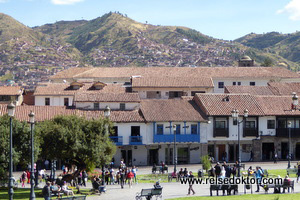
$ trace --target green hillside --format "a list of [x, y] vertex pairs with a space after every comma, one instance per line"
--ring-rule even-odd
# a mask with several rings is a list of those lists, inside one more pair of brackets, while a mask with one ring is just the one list
[[30, 28], [22, 24], [11, 17], [2, 13], [0, 13], [0, 42], [5, 42], [12, 39], [16, 38], [30, 41], [34, 41], [36, 42], [40, 40], [41, 40], [41, 34], [38, 33], [34, 31]]
[[255, 34], [253, 33], [245, 36], [236, 40], [235, 41], [240, 43], [246, 46], [255, 48], [264, 51], [262, 52], [271, 53], [280, 56], [290, 61], [300, 63], [300, 33], [298, 32], [290, 34], [281, 34], [277, 32], [269, 32], [271, 33], [261, 34]]

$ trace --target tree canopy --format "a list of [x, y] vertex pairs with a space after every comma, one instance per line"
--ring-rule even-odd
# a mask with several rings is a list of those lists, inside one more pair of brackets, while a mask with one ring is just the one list
[[[30, 151], [31, 153], [30, 144], [31, 140], [30, 139], [30, 125], [26, 122], [21, 122], [17, 120], [13, 119], [12, 123], [13, 145], [13, 163], [18, 164], [25, 167], [30, 162], [31, 156]], [[0, 116], [0, 136], [1, 140], [0, 145], [0, 177], [5, 178], [5, 175], [8, 170], [9, 158], [9, 150], [10, 128], [10, 121], [8, 115]], [[40, 151], [39, 145], [40, 143], [40, 139], [39, 134], [35, 134], [35, 158], [37, 158]]]
[[36, 127], [37, 131], [41, 134], [43, 140], [41, 144], [41, 157], [49, 159], [60, 159], [71, 164], [75, 164], [79, 168], [89, 168], [109, 163], [116, 151], [115, 145], [113, 143], [105, 133], [105, 125], [106, 123], [111, 130], [112, 125], [107, 119], [94, 119], [88, 120], [84, 117], [72, 116], [58, 116], [51, 120], [46, 121], [39, 123]]

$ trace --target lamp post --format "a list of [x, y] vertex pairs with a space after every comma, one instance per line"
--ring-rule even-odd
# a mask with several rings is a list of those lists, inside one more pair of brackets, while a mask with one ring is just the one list
[[[238, 126], [238, 167], [237, 165], [238, 169], [238, 175], [236, 176], [240, 177], [241, 173], [240, 175], [240, 167], [241, 159], [240, 142], [240, 122], [241, 124], [244, 120], [239, 121], [239, 111], [236, 109], [235, 109], [231, 111], [232, 115], [232, 117], [235, 121]], [[246, 108], [244, 111], [244, 118], [247, 118], [248, 116], [248, 111]]]
[[175, 174], [177, 170], [176, 171], [177, 160], [177, 156], [176, 141], [176, 125], [173, 125], [174, 140], [174, 151], [173, 155], [174, 169]]
[[[109, 106], [107, 105], [104, 110], [104, 117], [108, 120], [110, 116], [111, 112], [111, 110]], [[104, 169], [105, 171], [104, 163], [102, 165], [102, 185], [105, 186], [105, 176]], [[108, 124], [109, 123], [105, 122], [105, 135], [108, 135]]]
[[30, 181], [31, 186], [30, 193], [30, 200], [34, 200], [35, 199], [34, 186], [34, 177], [35, 179], [34, 174], [34, 135], [33, 131], [35, 120], [35, 115], [33, 111], [31, 111], [28, 116], [29, 116], [29, 120], [31, 128], [30, 131], [31, 129], [31, 164]]
[[13, 177], [12, 173], [13, 169], [13, 161], [12, 159], [13, 155], [12, 148], [13, 144], [12, 139], [12, 119], [14, 115], [15, 111], [15, 106], [11, 101], [11, 103], [7, 105], [8, 115], [10, 118], [10, 141], [9, 158], [9, 181], [8, 188], [9, 200], [12, 200], [13, 198], [13, 192], [14, 194], [13, 187]]
[[288, 156], [288, 168], [291, 168], [291, 163], [290, 165], [291, 157], [291, 125], [292, 125], [291, 121], [288, 121], [288, 125], [289, 137], [289, 141], [288, 139], [289, 143]]

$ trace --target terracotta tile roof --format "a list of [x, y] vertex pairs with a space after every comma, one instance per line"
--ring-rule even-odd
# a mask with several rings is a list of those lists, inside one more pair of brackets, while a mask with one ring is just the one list
[[184, 99], [175, 99], [161, 100], [163, 99], [157, 100], [142, 100], [141, 103], [141, 110], [146, 121], [150, 122], [157, 121], [205, 121], [205, 120], [200, 110], [192, 100], [188, 98]]
[[277, 92], [272, 90], [274, 89], [273, 88], [269, 86], [225, 86], [225, 90], [224, 91], [225, 93], [242, 94], [260, 95], [273, 95], [277, 94]]
[[37, 86], [35, 91], [34, 94], [36, 96], [56, 95], [69, 96], [73, 96], [77, 93], [83, 93], [81, 92], [92, 93], [125, 93], [127, 88], [123, 87], [123, 84], [108, 84], [100, 90], [94, 90], [92, 89], [93, 83], [89, 82], [90, 83], [83, 83], [83, 85], [80, 89], [76, 90], [74, 90], [70, 89], [70, 83], [48, 83], [44, 85]]
[[255, 98], [256, 100], [259, 104], [266, 116], [267, 115], [271, 116], [290, 115], [300, 115], [300, 111], [299, 110], [295, 110], [297, 111], [291, 109], [292, 101], [292, 97], [290, 96], [256, 96]]
[[299, 96], [300, 94], [300, 83], [298, 82], [289, 83], [275, 82], [271, 82], [267, 84], [269, 85], [269, 86], [273, 88], [273, 90], [277, 92], [278, 95], [290, 95], [291, 97], [292, 92], [296, 92]]
[[187, 67], [98, 67], [94, 68], [78, 68], [78, 71], [71, 68], [57, 74], [49, 78], [51, 79], [60, 78], [62, 77], [79, 79], [78, 78], [88, 79], [90, 78], [113, 77], [118, 78], [123, 77], [128, 78], [132, 76], [140, 75], [144, 77], [159, 77], [163, 76], [165, 77], [169, 76], [174, 77], [198, 77], [223, 78], [243, 78], [247, 77], [256, 78], [299, 78], [300, 75], [296, 73], [284, 68], [274, 67], [193, 67], [195, 68]]
[[75, 96], [74, 101], [77, 102], [140, 102], [140, 99], [138, 93], [97, 93], [77, 93]]
[[0, 86], [0, 95], [4, 95], [15, 96], [22, 94], [23, 90], [20, 86]]
[[[29, 114], [32, 110], [35, 114], [35, 120], [38, 122], [52, 119], [56, 116], [61, 115], [72, 115], [83, 116], [89, 119], [101, 117], [104, 117], [104, 111], [101, 110], [97, 111], [90, 111], [75, 109], [66, 109], [66, 107], [62, 106], [17, 106], [16, 108], [15, 115], [16, 119], [17, 119], [21, 121], [29, 121], [28, 113]], [[110, 120], [114, 122], [144, 122], [144, 120], [142, 116], [138, 110], [134, 110], [132, 111], [111, 111], [111, 113]], [[3, 115], [7, 113], [6, 105], [1, 105], [0, 103], [0, 115]]]
[[51, 78], [56, 79], [70, 78], [74, 77], [74, 76], [89, 70], [93, 68], [91, 67], [72, 67], [74, 68], [69, 68], [60, 72], [59, 72], [56, 74], [50, 77], [51, 80]]
[[159, 77], [144, 77], [132, 78], [132, 87], [152, 87], [161, 88], [166, 87], [170, 88], [171, 87], [182, 88], [209, 87], [213, 88], [213, 82], [211, 78], [207, 77], [199, 77], [195, 78], [185, 77], [167, 77], [161, 76]]
[[260, 116], [264, 115], [264, 111], [260, 108], [258, 103], [254, 96], [252, 96], [248, 94], [199, 94], [199, 93], [195, 95], [194, 99], [196, 103], [200, 106], [205, 114], [209, 116], [231, 116], [231, 112], [233, 109], [237, 109], [242, 114], [246, 108], [249, 112], [249, 115]]

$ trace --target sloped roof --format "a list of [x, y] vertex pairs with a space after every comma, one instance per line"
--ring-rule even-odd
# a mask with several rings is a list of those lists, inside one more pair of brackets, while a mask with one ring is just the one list
[[143, 100], [142, 99], [140, 108], [146, 121], [150, 122], [157, 121], [206, 121], [201, 113], [201, 111], [192, 100], [193, 99], [184, 98], [186, 99], [170, 99], [148, 100]]
[[22, 86], [0, 86], [0, 95], [4, 95], [13, 96], [21, 95], [23, 91], [24, 90], [20, 87]]
[[300, 115], [300, 111], [298, 110], [293, 110], [291, 109], [292, 101], [292, 97], [290, 96], [255, 96], [256, 101], [258, 102], [265, 115], [271, 116], [290, 115]]
[[271, 82], [267, 84], [274, 89], [273, 90], [277, 92], [278, 95], [292, 95], [292, 92], [296, 92], [299, 96], [300, 92], [300, 83], [298, 82], [289, 83], [277, 82]]
[[247, 94], [201, 94], [197, 93], [194, 98], [194, 99], [203, 110], [204, 113], [209, 116], [232, 116], [231, 112], [233, 109], [237, 109], [242, 114], [246, 108], [249, 112], [249, 115], [259, 116], [263, 116], [264, 114], [263, 110], [260, 107], [255, 97], [251, 95]]
[[276, 95], [278, 94], [272, 87], [268, 86], [225, 86], [225, 90], [224, 91], [225, 93], [242, 94], [260, 95]]
[[[17, 119], [21, 121], [29, 121], [29, 117], [28, 115], [32, 110], [35, 114], [35, 121], [39, 122], [52, 119], [56, 116], [61, 115], [74, 115], [86, 117], [87, 119], [98, 118], [103, 118], [104, 116], [104, 112], [103, 110], [91, 111], [87, 110], [71, 109], [67, 109], [66, 107], [62, 106], [16, 106], [15, 117]], [[144, 119], [138, 110], [128, 111], [117, 111], [111, 110], [110, 120], [114, 122], [144, 122], [145, 120]], [[0, 115], [3, 115], [7, 113], [7, 105], [1, 105], [0, 103]]]
[[97, 90], [92, 88], [94, 84], [95, 83], [88, 82], [90, 83], [81, 83], [84, 85], [77, 90], [74, 90], [70, 88], [70, 83], [48, 83], [44, 85], [40, 85], [36, 87], [36, 89], [34, 93], [34, 96], [44, 96], [49, 95], [49, 96], [53, 95], [72, 96], [76, 94], [77, 93], [83, 93], [81, 92], [90, 93], [125, 93], [127, 88], [123, 87], [122, 88], [123, 84], [108, 84], [101, 89], [102, 90]]
[[133, 88], [138, 87], [151, 87], [162, 88], [166, 87], [168, 88], [172, 87], [177, 88], [191, 88], [204, 87], [208, 87], [213, 88], [213, 82], [211, 78], [209, 77], [196, 77], [192, 78], [188, 77], [167, 77], [161, 76], [159, 77], [144, 77], [132, 78], [132, 86]]
[[242, 78], [246, 77], [257, 78], [299, 78], [300, 75], [296, 73], [284, 68], [274, 67], [193, 67], [195, 68], [187, 67], [99, 67], [95, 68], [78, 68], [75, 70], [72, 68], [66, 70], [58, 73], [49, 79], [63, 78], [86, 79], [91, 78], [112, 77], [117, 78], [124, 77], [128, 78], [139, 75], [145, 77], [186, 77], [197, 77], [220, 78]]

